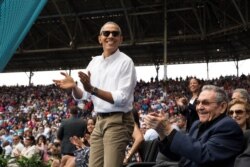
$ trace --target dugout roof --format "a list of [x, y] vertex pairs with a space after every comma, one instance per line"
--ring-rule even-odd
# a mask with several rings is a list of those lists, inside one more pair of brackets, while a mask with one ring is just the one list
[[143, 65], [162, 65], [164, 61], [164, 26], [167, 30], [167, 64], [199, 63], [206, 62], [236, 61], [250, 58], [250, 21], [249, 17], [250, 9], [250, 2], [247, 0], [147, 0], [48, 0], [48, 2], [29, 32], [6, 67], [4, 72], [33, 71], [85, 68], [92, 56], [98, 55], [102, 52], [101, 48], [97, 41], [100, 27], [107, 21], [116, 21], [121, 27], [123, 32], [124, 41], [120, 49], [131, 57], [134, 61], [136, 66]]

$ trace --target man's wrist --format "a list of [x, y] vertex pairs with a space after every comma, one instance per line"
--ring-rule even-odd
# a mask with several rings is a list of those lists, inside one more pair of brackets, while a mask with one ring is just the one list
[[[166, 136], [168, 136], [173, 130], [172, 126], [170, 124], [170, 127], [167, 127], [165, 133]], [[169, 125], [168, 124], [168, 126], [169, 126]]]
[[98, 88], [96, 87], [92, 87], [91, 90], [91, 94], [96, 96], [98, 93]]

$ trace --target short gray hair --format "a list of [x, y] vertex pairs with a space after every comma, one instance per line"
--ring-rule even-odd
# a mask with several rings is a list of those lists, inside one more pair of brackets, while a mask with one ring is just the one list
[[216, 102], [219, 103], [224, 102], [228, 103], [228, 98], [227, 94], [224, 89], [220, 88], [220, 87], [213, 85], [205, 85], [202, 87], [202, 91], [208, 90], [209, 91], [214, 91], [216, 94]]
[[234, 90], [233, 93], [239, 93], [242, 97], [242, 98], [248, 102], [250, 102], [250, 98], [247, 90], [242, 88], [238, 88]]
[[112, 21], [109, 21], [107, 22], [102, 26], [100, 30], [100, 34], [101, 34], [105, 25], [110, 24], [116, 25], [118, 27], [118, 31], [119, 31], [121, 36], [122, 32], [120, 26], [116, 23]]

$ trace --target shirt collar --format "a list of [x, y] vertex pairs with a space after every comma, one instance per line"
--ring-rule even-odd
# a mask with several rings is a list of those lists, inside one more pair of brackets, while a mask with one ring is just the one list
[[105, 58], [104, 57], [103, 53], [102, 56], [103, 61], [111, 61], [117, 58], [120, 52], [120, 51], [118, 48], [113, 54]]

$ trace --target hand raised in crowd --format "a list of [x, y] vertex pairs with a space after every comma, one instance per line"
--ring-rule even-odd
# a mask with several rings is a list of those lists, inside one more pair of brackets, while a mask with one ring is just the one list
[[83, 141], [84, 143], [84, 138], [76, 137], [78, 136], [72, 136], [74, 137], [70, 137], [70, 142], [76, 146], [78, 150], [79, 149], [80, 149], [84, 147]]
[[166, 137], [166, 136], [170, 134], [173, 129], [171, 126], [171, 124], [165, 114], [164, 111], [160, 111], [160, 113], [153, 112], [148, 114], [145, 118], [144, 120], [147, 125], [151, 128], [155, 129], [159, 135], [161, 141], [162, 140]]
[[61, 76], [62, 75], [66, 78], [59, 80], [53, 80], [53, 81], [56, 85], [57, 86], [63, 89], [71, 89], [77, 86], [76, 85], [76, 84], [72, 77], [69, 75], [67, 74], [69, 73], [61, 72]]
[[176, 103], [179, 111], [183, 112], [184, 110], [188, 108], [188, 99], [185, 97], [181, 97], [177, 99], [176, 98]]
[[178, 106], [184, 106], [188, 105], [188, 99], [185, 97], [181, 97], [177, 99], [176, 102]]

